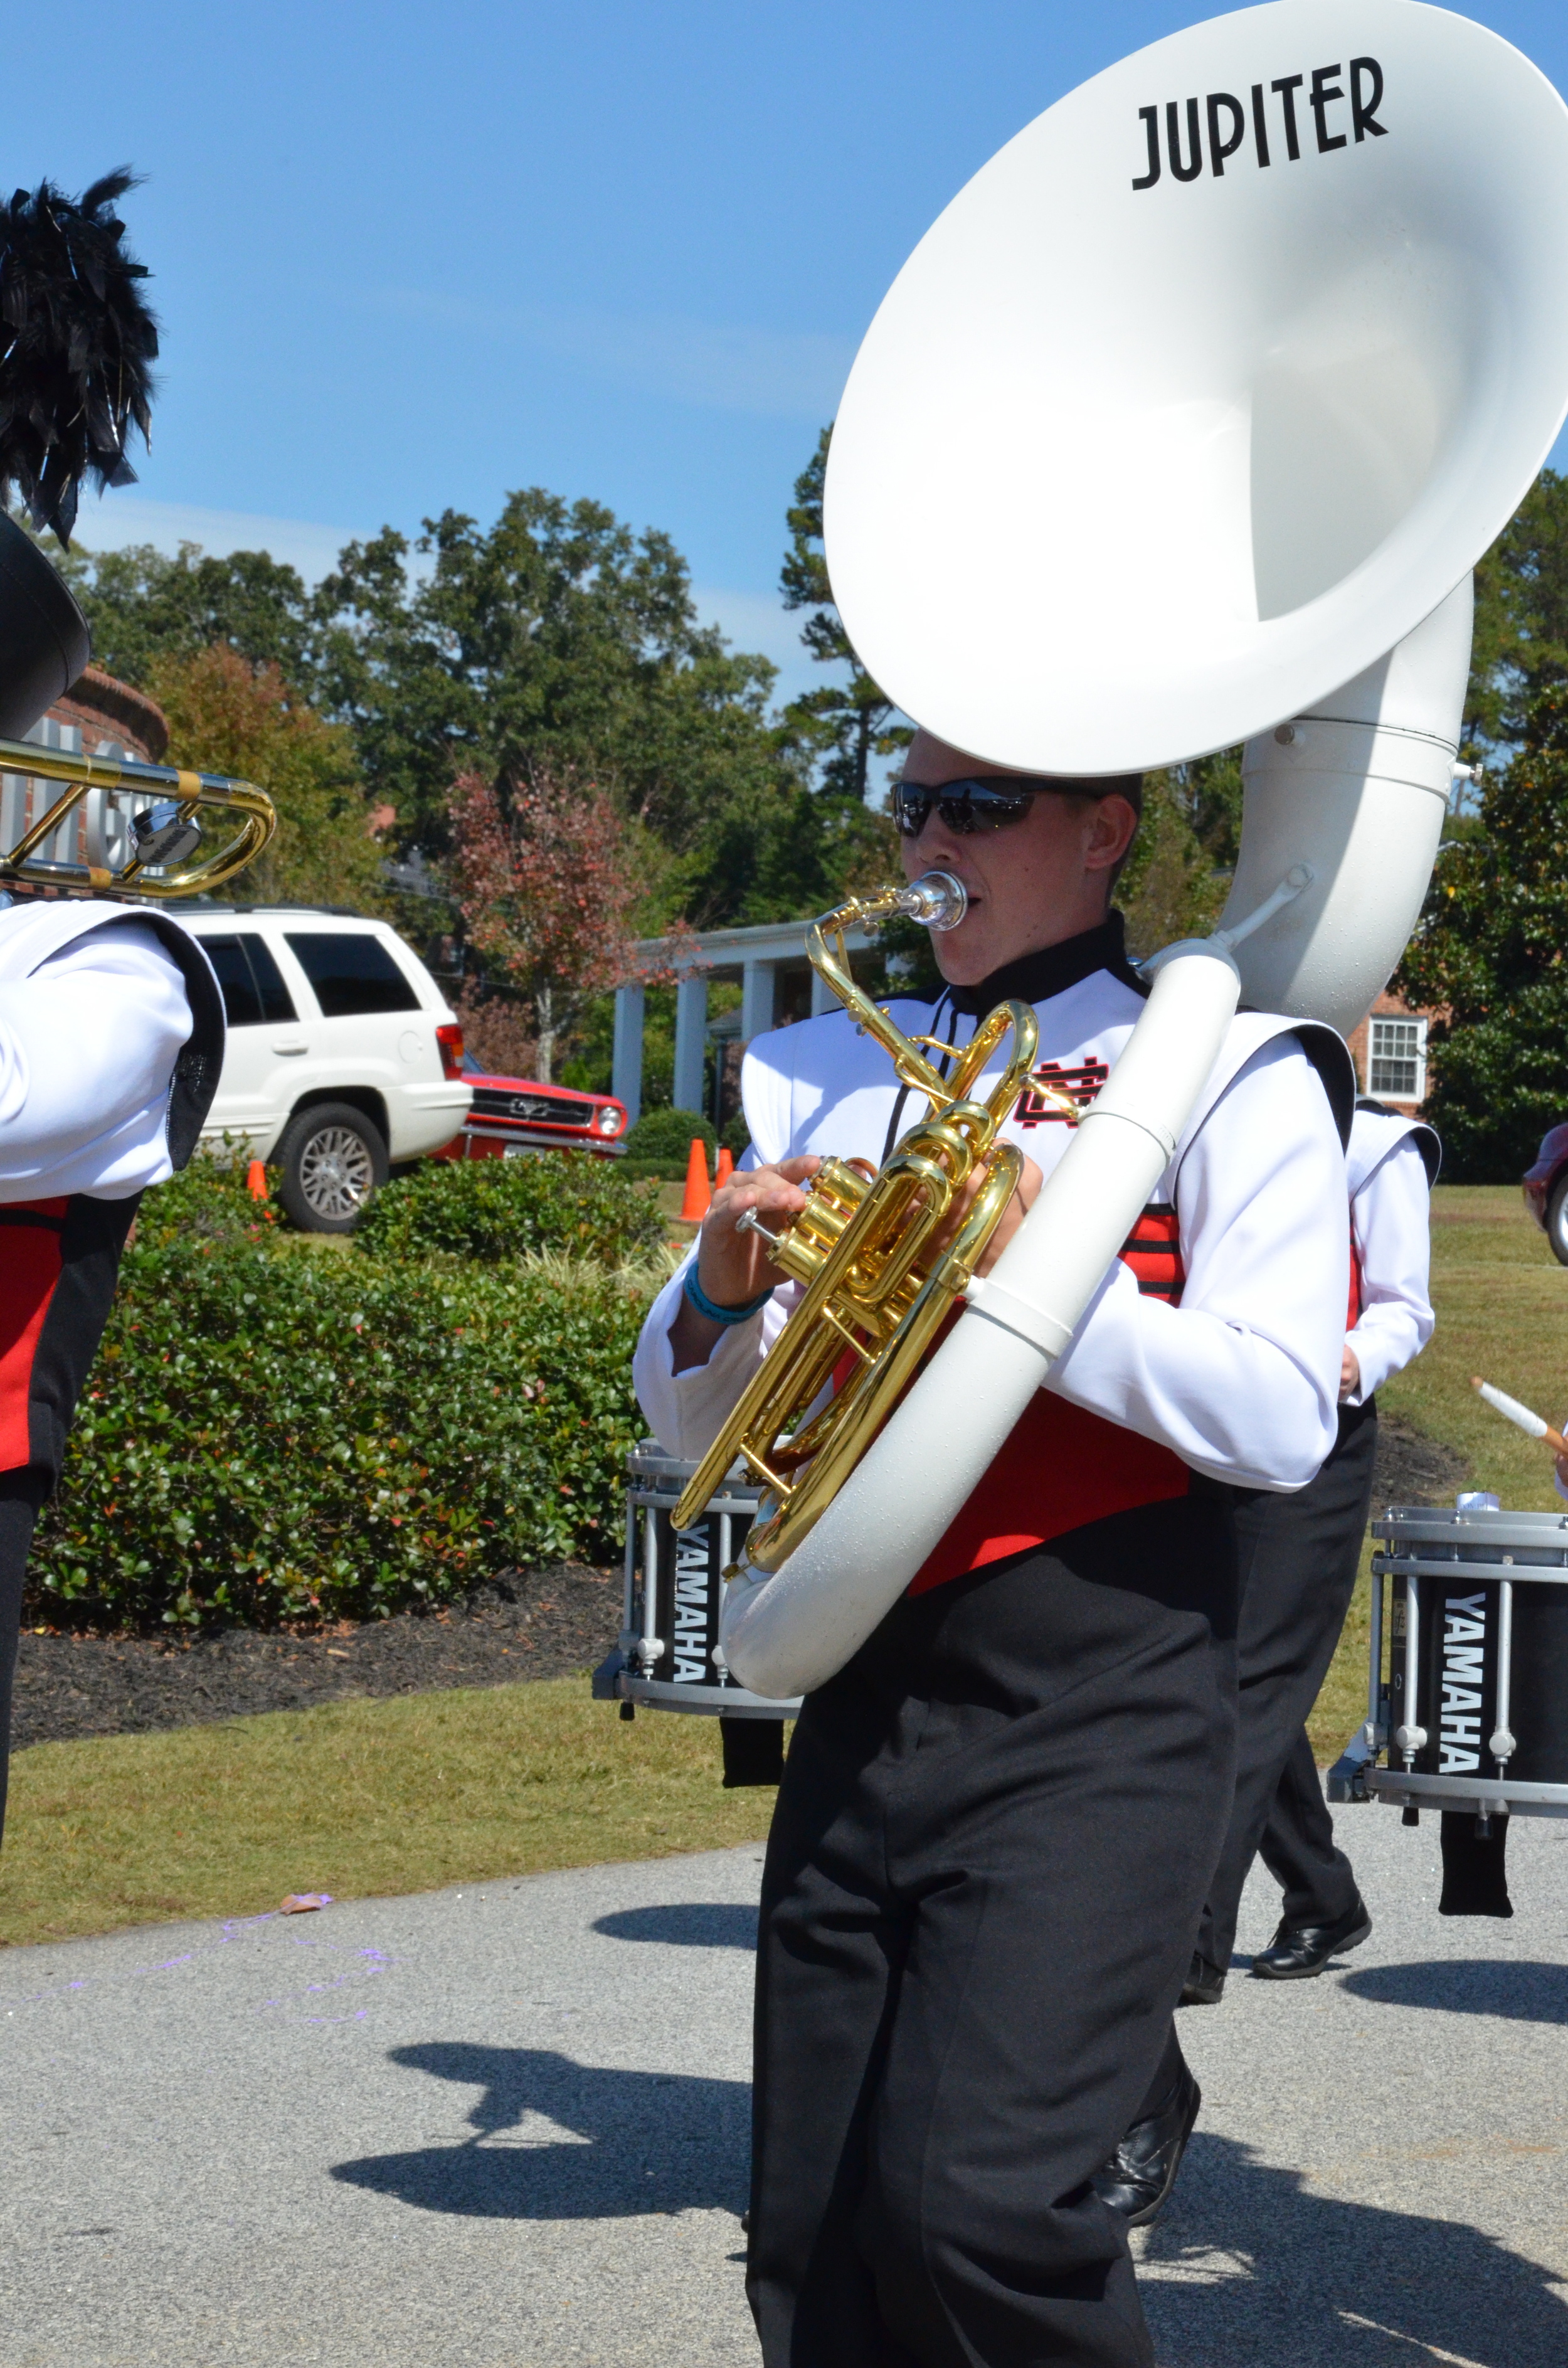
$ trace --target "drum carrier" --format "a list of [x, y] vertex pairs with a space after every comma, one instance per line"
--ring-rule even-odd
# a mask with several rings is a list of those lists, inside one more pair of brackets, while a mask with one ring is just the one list
[[[1369, 1525], [1381, 1544], [1373, 1556], [1368, 1722], [1340, 1770], [1354, 1757], [1367, 1793], [1400, 1804], [1413, 1824], [1421, 1807], [1476, 1814], [1483, 1835], [1494, 1816], [1568, 1815], [1568, 1514], [1461, 1508], [1391, 1508]], [[1389, 1669], [1381, 1668], [1384, 1582], [1392, 1582]], [[1386, 1748], [1389, 1765], [1375, 1764]]]
[[[733, 1564], [757, 1510], [761, 1496], [737, 1463], [698, 1520], [686, 1531], [674, 1529], [673, 1511], [698, 1464], [669, 1455], [650, 1439], [634, 1447], [628, 1457], [622, 1631], [615, 1649], [593, 1674], [594, 1699], [620, 1701], [622, 1718], [634, 1716], [636, 1708], [718, 1715], [723, 1722], [726, 1770], [737, 1765], [735, 1721], [779, 1723], [799, 1713], [800, 1699], [772, 1700], [749, 1691], [731, 1676], [719, 1644], [719, 1614], [725, 1571]], [[772, 1760], [760, 1733], [747, 1759]]]

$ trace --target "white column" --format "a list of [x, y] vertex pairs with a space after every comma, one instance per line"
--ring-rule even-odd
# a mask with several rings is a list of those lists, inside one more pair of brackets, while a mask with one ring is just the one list
[[744, 1044], [756, 1036], [771, 1030], [774, 1025], [776, 967], [772, 962], [748, 961], [743, 965], [743, 997], [741, 1018], [741, 1039]]
[[616, 993], [612, 1066], [612, 1094], [626, 1106], [630, 1125], [634, 1125], [640, 1117], [643, 1063], [644, 987], [640, 982], [621, 986]]
[[812, 973], [811, 1012], [813, 1017], [828, 1012], [840, 1010], [844, 1008], [831, 987], [813, 967]]
[[677, 1109], [699, 1113], [703, 1110], [708, 982], [705, 973], [681, 979], [677, 987], [673, 1093], [673, 1105]]

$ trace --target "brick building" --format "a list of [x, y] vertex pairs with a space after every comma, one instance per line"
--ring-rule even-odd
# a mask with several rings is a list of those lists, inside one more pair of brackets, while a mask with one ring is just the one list
[[[149, 696], [90, 665], [67, 694], [51, 706], [45, 720], [59, 725], [62, 737], [53, 744], [90, 755], [124, 755], [157, 764], [165, 760], [170, 730], [164, 711]], [[74, 742], [62, 736], [71, 731], [76, 734]]]
[[1347, 1038], [1361, 1091], [1397, 1109], [1415, 1112], [1425, 1099], [1426, 1091], [1426, 1048], [1429, 1022], [1436, 1015], [1414, 1009], [1395, 995], [1386, 991], [1378, 997], [1369, 1015]]
[[[149, 696], [91, 666], [26, 735], [36, 746], [72, 754], [131, 757], [160, 764], [165, 757], [170, 731], [164, 712]], [[94, 791], [35, 852], [43, 860], [116, 867], [126, 860], [131, 794]], [[0, 776], [0, 846], [11, 848], [62, 794], [60, 783], [6, 772]]]

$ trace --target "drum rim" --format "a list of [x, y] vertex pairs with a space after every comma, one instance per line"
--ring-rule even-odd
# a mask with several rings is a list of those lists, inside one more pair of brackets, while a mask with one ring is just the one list
[[1568, 1512], [1481, 1509], [1463, 1511], [1453, 1508], [1395, 1506], [1372, 1516], [1369, 1525], [1372, 1536], [1389, 1541], [1487, 1545], [1557, 1545], [1568, 1554]]
[[736, 1686], [722, 1686], [704, 1680], [677, 1681], [634, 1677], [628, 1672], [617, 1675], [617, 1691], [619, 1698], [653, 1708], [680, 1710], [699, 1713], [791, 1719], [799, 1714], [803, 1697], [774, 1701]]
[[1568, 1783], [1553, 1784], [1526, 1779], [1512, 1783], [1506, 1778], [1472, 1778], [1369, 1767], [1364, 1773], [1369, 1793], [1392, 1805], [1401, 1805], [1405, 1793], [1413, 1796], [1410, 1805], [1456, 1808], [1485, 1806], [1494, 1816], [1508, 1814], [1568, 1814]]
[[[1378, 1551], [1373, 1557], [1373, 1575], [1384, 1578], [1398, 1577], [1492, 1584], [1509, 1582], [1517, 1585], [1568, 1586], [1568, 1544], [1564, 1545], [1562, 1561], [1552, 1564], [1502, 1561], [1474, 1552], [1460, 1559], [1427, 1560], [1415, 1554], [1386, 1554]], [[1522, 1545], [1520, 1551], [1545, 1551]]]
[[[699, 1468], [699, 1461], [683, 1459], [666, 1452], [655, 1440], [646, 1440], [638, 1442], [627, 1452], [626, 1468], [628, 1480], [642, 1480], [652, 1476], [687, 1482]], [[744, 1494], [754, 1502], [760, 1501], [761, 1490], [749, 1485], [744, 1463], [738, 1461], [724, 1476], [723, 1486], [727, 1495]]]

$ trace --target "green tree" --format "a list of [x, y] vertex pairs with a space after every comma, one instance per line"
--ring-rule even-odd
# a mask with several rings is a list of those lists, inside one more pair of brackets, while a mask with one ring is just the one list
[[1487, 776], [1471, 825], [1443, 847], [1417, 929], [1396, 976], [1396, 987], [1413, 1005], [1442, 1014], [1431, 1026], [1428, 1112], [1444, 1138], [1446, 1173], [1455, 1181], [1512, 1181], [1531, 1162], [1542, 1133], [1568, 1115], [1568, 685], [1559, 683], [1540, 693], [1524, 720], [1524, 745], [1507, 767]]
[[434, 564], [415, 578], [406, 541], [391, 530], [344, 552], [338, 572], [321, 587], [317, 680], [326, 711], [351, 724], [373, 792], [397, 808], [400, 837], [438, 853], [449, 844], [448, 792], [456, 772], [472, 768], [505, 783], [540, 765], [595, 779], [614, 800], [634, 832], [645, 892], [639, 928], [653, 936], [679, 916], [700, 928], [794, 916], [831, 905], [846, 882], [886, 868], [888, 826], [858, 801], [810, 787], [811, 753], [795, 721], [769, 715], [775, 671], [764, 658], [733, 652], [698, 618], [686, 564], [666, 534], [632, 531], [597, 503], [566, 503], [535, 487], [511, 495], [491, 530], [451, 511], [429, 522], [417, 549]]
[[51, 559], [71, 584], [92, 628], [94, 663], [122, 679], [145, 689], [157, 664], [171, 657], [193, 656], [222, 642], [258, 666], [277, 666], [288, 680], [308, 691], [312, 688], [315, 607], [297, 570], [262, 552], [240, 552], [218, 558], [186, 541], [173, 558], [146, 544], [96, 553], [81, 551]]
[[668, 536], [652, 529], [637, 536], [600, 504], [565, 501], [534, 487], [510, 495], [492, 529], [451, 510], [427, 522], [416, 548], [432, 564], [411, 578], [407, 540], [389, 529], [369, 542], [350, 544], [320, 592], [322, 677], [327, 711], [350, 723], [375, 792], [398, 807], [400, 835], [436, 848], [447, 841], [447, 797], [455, 773], [472, 767], [494, 777], [521, 778], [530, 764], [566, 766], [612, 786], [619, 803], [683, 866], [670, 894], [684, 890], [710, 905], [727, 901], [708, 855], [714, 815], [736, 803], [766, 802], [788, 765], [767, 712], [775, 671], [764, 658], [730, 653], [717, 631], [699, 624], [686, 564]]
[[1568, 476], [1546, 468], [1535, 482], [1517, 512], [1476, 569], [1476, 620], [1470, 689], [1466, 705], [1467, 737], [1473, 749], [1494, 752], [1519, 745], [1526, 738], [1531, 705], [1548, 689], [1568, 679]]
[[818, 724], [771, 712], [775, 671], [763, 657], [734, 652], [698, 617], [686, 563], [667, 534], [634, 531], [599, 503], [567, 503], [536, 486], [511, 495], [491, 528], [451, 510], [427, 521], [415, 544], [392, 529], [345, 548], [336, 569], [314, 592], [264, 552], [214, 558], [187, 544], [172, 559], [150, 548], [69, 557], [64, 567], [90, 617], [98, 662], [134, 683], [150, 686], [161, 667], [223, 645], [257, 671], [272, 666], [320, 720], [347, 730], [369, 799], [393, 808], [397, 846], [439, 863], [449, 850], [451, 782], [468, 768], [506, 783], [540, 766], [599, 783], [626, 822], [642, 890], [638, 933], [656, 936], [682, 917], [698, 928], [797, 916], [832, 905], [846, 885], [883, 876], [892, 857], [890, 825], [834, 774], [818, 778]]
[[1189, 767], [1155, 772], [1146, 778], [1142, 817], [1138, 836], [1115, 893], [1114, 903], [1125, 916], [1129, 951], [1139, 960], [1184, 937], [1203, 935], [1212, 928], [1226, 899], [1229, 873], [1218, 866], [1199, 825], [1205, 819], [1203, 793], [1189, 778], [1198, 768]]
[[373, 912], [382, 905], [381, 851], [370, 835], [370, 816], [352, 742], [345, 729], [325, 721], [293, 693], [275, 664], [256, 667], [222, 641], [193, 655], [165, 653], [153, 663], [147, 685], [170, 719], [171, 743], [183, 764], [253, 780], [270, 793], [278, 814], [278, 833], [267, 851], [244, 873], [233, 893], [271, 901], [351, 904]]
[[780, 585], [786, 608], [810, 611], [801, 639], [817, 663], [847, 668], [847, 681], [812, 689], [790, 703], [787, 717], [818, 763], [822, 790], [849, 804], [864, 805], [869, 792], [871, 758], [892, 755], [910, 743], [914, 730], [859, 662], [834, 601], [824, 544], [823, 503], [832, 427], [823, 428], [811, 461], [795, 482], [793, 502], [786, 516], [791, 541], [781, 568]]

